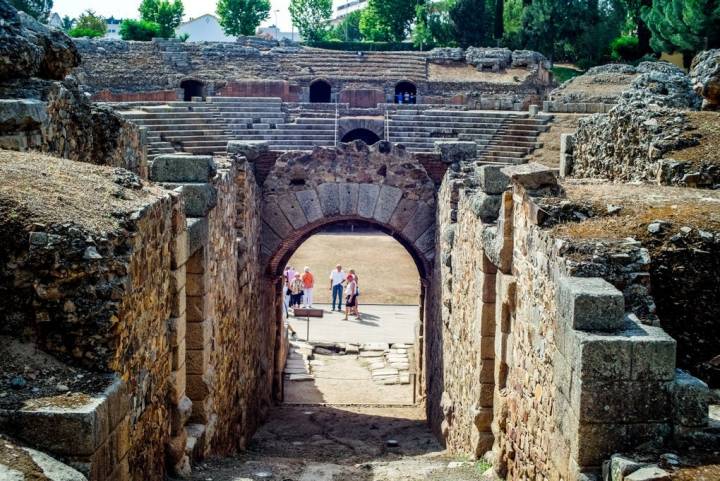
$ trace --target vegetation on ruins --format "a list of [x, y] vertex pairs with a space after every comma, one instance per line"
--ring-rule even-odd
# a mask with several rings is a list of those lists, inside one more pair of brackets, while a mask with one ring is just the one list
[[218, 0], [217, 7], [217, 13], [224, 32], [228, 35], [236, 36], [241, 35], [254, 35], [257, 28], [262, 21], [266, 20], [269, 16], [271, 5], [269, 0]]
[[363, 11], [361, 18], [360, 25], [361, 30], [368, 39], [386, 41], [402, 41], [407, 37], [410, 32], [410, 28], [415, 18], [416, 3], [405, 0], [369, 0], [368, 5]]
[[95, 14], [95, 12], [91, 10], [87, 10], [79, 16], [73, 28], [67, 33], [72, 37], [87, 37], [92, 38], [104, 36], [107, 29], [107, 25], [104, 18]]
[[140, 20], [128, 19], [121, 22], [119, 34], [123, 40], [134, 41], [150, 41], [154, 38], [160, 36], [160, 27], [157, 23]]
[[42, 22], [46, 22], [47, 21], [53, 6], [53, 0], [10, 0], [10, 4], [18, 10], [22, 11]]
[[658, 51], [677, 51], [682, 53], [688, 67], [692, 58], [700, 50], [720, 47], [720, 0], [653, 0], [652, 5], [643, 9], [642, 16], [652, 33], [651, 46]]
[[336, 25], [329, 31], [327, 36], [328, 40], [346, 41], [355, 42], [362, 40], [362, 35], [360, 29], [360, 21], [362, 12], [360, 10], [356, 10], [347, 15]]
[[289, 10], [293, 24], [297, 27], [301, 36], [308, 42], [320, 41], [325, 39], [329, 29], [328, 25], [332, 14], [332, 0], [291, 0], [289, 6]]
[[181, 0], [147, 0], [143, 0], [139, 8], [141, 19], [147, 22], [155, 22], [159, 27], [159, 33], [158, 37], [165, 38], [170, 38], [174, 37], [177, 26], [181, 23], [184, 12], [184, 7]]

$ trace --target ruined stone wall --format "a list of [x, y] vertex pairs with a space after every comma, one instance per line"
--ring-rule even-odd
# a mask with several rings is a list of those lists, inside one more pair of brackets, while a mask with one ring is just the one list
[[578, 264], [597, 262], [597, 253], [592, 260], [565, 259], [566, 243], [558, 242], [543, 225], [549, 212], [537, 203], [542, 197], [563, 197], [549, 170], [533, 166], [521, 166], [502, 169], [511, 177], [513, 190], [501, 193], [509, 179], [497, 176], [497, 170], [462, 168], [448, 170], [440, 191], [436, 279], [442, 283], [430, 294], [424, 354], [428, 387], [427, 402], [429, 421], [451, 451], [479, 456], [492, 444], [495, 471], [509, 480], [533, 479], [578, 480], [582, 473], [598, 473], [602, 461], [614, 452], [652, 441], [661, 445], [688, 425], [702, 425], [703, 419], [679, 420], [687, 406], [670, 394], [684, 385], [675, 372], [675, 341], [660, 328], [644, 325], [626, 312], [623, 294], [591, 269], [577, 269]]

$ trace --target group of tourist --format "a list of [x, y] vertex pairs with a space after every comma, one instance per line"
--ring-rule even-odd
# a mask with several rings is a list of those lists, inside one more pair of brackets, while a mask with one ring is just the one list
[[[329, 278], [332, 297], [332, 311], [342, 312], [343, 296], [345, 301], [345, 320], [348, 320], [350, 315], [354, 315], [356, 319], [360, 317], [358, 306], [359, 287], [357, 273], [352, 268], [346, 274], [339, 263], [331, 272]], [[283, 275], [283, 289], [286, 313], [290, 310], [302, 307], [313, 308], [313, 293], [315, 280], [310, 268], [305, 266], [302, 273], [295, 270], [292, 266], [288, 265], [285, 269]]]

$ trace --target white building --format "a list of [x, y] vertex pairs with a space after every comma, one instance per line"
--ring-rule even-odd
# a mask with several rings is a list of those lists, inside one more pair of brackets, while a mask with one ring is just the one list
[[107, 28], [106, 33], [103, 38], [108, 39], [120, 39], [120, 25], [123, 19], [116, 19], [112, 16], [106, 19], [106, 24]]
[[47, 24], [52, 27], [62, 30], [63, 27], [63, 23], [61, 18], [59, 14], [55, 12], [49, 17]]
[[331, 22], [334, 25], [338, 24], [346, 16], [351, 13], [365, 8], [368, 4], [368, 0], [334, 0], [333, 4], [334, 6]]
[[180, 24], [176, 30], [176, 35], [189, 34], [188, 42], [194, 42], [205, 41], [224, 42], [233, 42], [237, 37], [229, 36], [224, 33], [217, 17], [211, 14], [206, 14], [201, 16]]
[[285, 40], [300, 41], [300, 37], [299, 33], [295, 32], [285, 32], [281, 31], [278, 27], [274, 26], [267, 27], [260, 27], [256, 29], [256, 34], [261, 36], [265, 35], [275, 40]]

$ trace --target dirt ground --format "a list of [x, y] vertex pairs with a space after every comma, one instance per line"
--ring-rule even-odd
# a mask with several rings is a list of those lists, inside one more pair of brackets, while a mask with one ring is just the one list
[[720, 149], [717, 148], [720, 143], [720, 112], [702, 111], [704, 112], [688, 112], [686, 113], [691, 129], [691, 133], [700, 137], [701, 141], [698, 145], [667, 153], [663, 156], [670, 159], [688, 161], [695, 164], [705, 163], [716, 164], [720, 164]]
[[530, 74], [527, 69], [508, 69], [503, 72], [481, 72], [471, 65], [461, 64], [458, 65], [450, 64], [445, 65], [429, 63], [428, 68], [428, 76], [430, 81], [448, 81], [452, 82], [465, 81], [492, 83], [516, 84], [520, 83], [527, 78]]
[[574, 132], [577, 128], [579, 119], [585, 114], [569, 114], [555, 113], [552, 122], [550, 122], [548, 131], [541, 133], [537, 142], [542, 143], [543, 147], [532, 152], [529, 157], [529, 162], [536, 162], [551, 168], [558, 168], [560, 160], [560, 142], [561, 134]]
[[329, 274], [337, 263], [341, 263], [346, 273], [353, 268], [358, 274], [363, 304], [417, 304], [419, 292], [419, 274], [412, 258], [402, 245], [390, 236], [383, 234], [318, 234], [311, 237], [301, 245], [289, 261], [290, 265], [299, 270], [306, 266], [310, 267], [315, 276], [314, 302], [319, 304], [332, 302], [329, 287]]
[[[274, 409], [269, 420], [254, 437], [245, 453], [234, 457], [209, 461], [194, 468], [192, 479], [198, 481], [246, 481], [262, 479], [282, 481], [480, 481], [482, 472], [487, 468], [485, 464], [454, 459], [445, 453], [427, 427], [420, 407], [400, 408], [371, 408], [363, 407], [343, 408], [327, 406], [285, 406]], [[393, 447], [389, 441], [397, 441], [397, 447]]]

